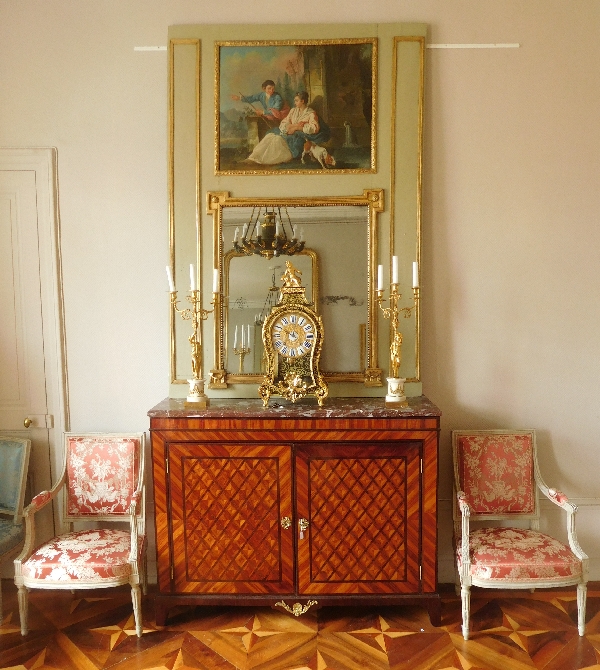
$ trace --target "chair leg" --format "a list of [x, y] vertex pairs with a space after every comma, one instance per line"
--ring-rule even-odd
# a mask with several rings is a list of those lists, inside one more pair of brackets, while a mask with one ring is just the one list
[[147, 552], [144, 552], [143, 563], [142, 587], [143, 596], [147, 596], [148, 578], [148, 571], [147, 569], [148, 565], [147, 556]]
[[140, 637], [142, 636], [142, 622], [141, 599], [141, 593], [140, 589], [139, 584], [133, 584], [132, 587], [132, 599], [136, 631], [137, 636]]
[[21, 632], [22, 636], [26, 636], [28, 633], [28, 589], [22, 585], [18, 585], [18, 599], [19, 609], [21, 628]]
[[466, 641], [469, 639], [470, 601], [470, 585], [465, 585], [463, 584], [461, 588], [462, 614], [462, 627], [463, 637]]
[[577, 584], [577, 598], [578, 620], [578, 631], [580, 636], [583, 636], [585, 632], [586, 604], [587, 594], [587, 586], [584, 582], [584, 584]]

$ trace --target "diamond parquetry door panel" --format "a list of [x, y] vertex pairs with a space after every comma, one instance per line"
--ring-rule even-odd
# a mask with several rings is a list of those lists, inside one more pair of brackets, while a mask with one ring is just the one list
[[250, 445], [170, 443], [169, 448], [169, 486], [171, 502], [171, 522], [173, 581], [176, 592], [213, 593], [291, 593], [294, 589], [292, 539], [293, 528], [282, 528], [282, 518], [292, 516], [291, 447], [284, 445]]
[[299, 593], [304, 594], [381, 593], [414, 593], [420, 591], [420, 507], [421, 485], [420, 478], [421, 442], [406, 442], [371, 445], [366, 444], [344, 445], [329, 444], [297, 446], [296, 458], [297, 518], [309, 521], [301, 539], [297, 522]]

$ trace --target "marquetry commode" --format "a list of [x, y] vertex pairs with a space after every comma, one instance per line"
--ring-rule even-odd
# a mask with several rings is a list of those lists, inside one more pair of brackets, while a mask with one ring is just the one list
[[385, 409], [382, 398], [329, 398], [321, 409], [311, 399], [294, 404], [272, 401], [265, 409], [259, 399], [213, 400], [206, 410], [186, 410], [183, 400], [167, 399], [150, 411], [158, 567], [157, 624], [165, 625], [169, 608], [175, 605], [272, 605], [299, 614], [304, 610], [329, 605], [396, 605], [421, 602], [427, 605], [432, 624], [440, 624], [440, 601], [437, 589], [437, 501], [439, 410], [424, 397], [410, 398], [408, 409]]

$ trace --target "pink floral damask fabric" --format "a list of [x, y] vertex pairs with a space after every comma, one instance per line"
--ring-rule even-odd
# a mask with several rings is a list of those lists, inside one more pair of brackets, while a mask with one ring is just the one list
[[30, 504], [37, 510], [44, 506], [47, 502], [47, 501], [51, 499], [51, 495], [49, 491], [43, 491], [34, 497], [33, 497]]
[[472, 514], [491, 514], [520, 513], [531, 514], [535, 513], [535, 486], [533, 468], [533, 453], [530, 435], [497, 434], [493, 435], [464, 435], [459, 437], [458, 446], [458, 465], [460, 484], [460, 490], [465, 491]]
[[[557, 581], [567, 578], [576, 578], [582, 574], [582, 563], [566, 545], [549, 536], [534, 530], [502, 527], [478, 529], [470, 533], [470, 558], [471, 564], [470, 573], [473, 578], [511, 582], [536, 580]], [[457, 548], [457, 557], [459, 569], [462, 565], [460, 543]]]
[[[47, 583], [54, 582], [58, 583], [73, 580], [84, 580], [85, 582], [98, 583], [120, 579], [126, 582], [132, 568], [128, 562], [131, 544], [131, 533], [123, 530], [96, 529], [71, 533], [57, 538], [39, 548], [22, 566], [22, 573], [25, 579], [43, 580]], [[138, 560], [143, 549], [144, 537], [138, 537]]]
[[67, 473], [68, 477], [67, 510], [69, 515], [97, 515], [128, 514], [137, 482], [139, 467], [139, 441], [130, 438], [106, 437], [100, 438], [88, 437], [71, 437], [68, 442]]

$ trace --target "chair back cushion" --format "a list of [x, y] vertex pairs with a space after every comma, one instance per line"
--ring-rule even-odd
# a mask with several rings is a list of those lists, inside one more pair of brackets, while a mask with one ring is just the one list
[[29, 459], [30, 441], [26, 439], [8, 438], [1, 437], [0, 442], [0, 512], [10, 514], [20, 514], [22, 510], [27, 465]]
[[140, 439], [130, 436], [98, 435], [66, 435], [67, 477], [67, 517], [111, 516], [128, 514], [132, 499], [138, 483], [140, 460]]
[[507, 515], [516, 514], [533, 515], [537, 514], [535, 481], [534, 480], [534, 455], [533, 432], [511, 433], [477, 431], [462, 433], [455, 430], [454, 441], [454, 452], [456, 473], [458, 478], [457, 486], [466, 494], [473, 515]]

